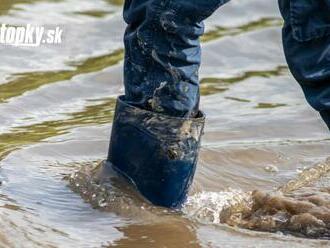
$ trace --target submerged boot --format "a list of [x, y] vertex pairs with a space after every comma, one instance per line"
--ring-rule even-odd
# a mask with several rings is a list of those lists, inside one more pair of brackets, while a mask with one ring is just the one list
[[182, 118], [172, 117], [144, 110], [128, 104], [125, 100], [124, 96], [118, 97], [113, 125], [108, 157], [108, 162], [110, 162], [115, 170], [128, 179], [147, 200], [156, 205], [173, 208], [179, 207], [185, 200], [195, 172], [198, 156], [201, 135], [203, 131], [205, 116], [201, 111], [196, 118]]

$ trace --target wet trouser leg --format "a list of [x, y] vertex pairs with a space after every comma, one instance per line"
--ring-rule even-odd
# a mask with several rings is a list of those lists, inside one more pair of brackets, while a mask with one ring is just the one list
[[185, 199], [195, 172], [201, 136], [204, 124], [204, 115], [199, 109], [199, 89], [198, 70], [200, 65], [201, 53], [199, 38], [204, 32], [203, 20], [213, 13], [218, 7], [230, 0], [126, 0], [124, 8], [124, 19], [128, 25], [124, 36], [125, 48], [124, 77], [125, 95], [118, 98], [112, 130], [108, 159], [113, 168], [133, 183], [142, 195], [152, 203], [167, 207], [179, 207]]
[[124, 40], [126, 49], [124, 71], [125, 97], [128, 102], [136, 106], [156, 112], [173, 116], [184, 117], [194, 116], [198, 113], [199, 97], [199, 91], [198, 70], [200, 65], [201, 53], [199, 38], [203, 33], [204, 29], [202, 21], [214, 12], [219, 6], [228, 1], [221, 0], [126, 0], [124, 8], [124, 19], [128, 25], [126, 31]]
[[285, 22], [283, 29], [283, 44], [286, 57], [289, 67], [293, 75], [301, 86], [310, 105], [318, 111], [330, 129], [330, 0], [279, 0], [279, 6]]

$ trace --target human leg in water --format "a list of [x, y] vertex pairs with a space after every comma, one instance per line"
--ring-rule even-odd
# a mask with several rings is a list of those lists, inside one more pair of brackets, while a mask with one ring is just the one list
[[198, 73], [201, 57], [201, 51], [199, 38], [204, 32], [203, 20], [213, 13], [216, 9], [229, 0], [193, 0], [189, 1], [181, 0], [126, 0], [124, 7], [124, 19], [128, 25], [124, 36], [125, 48], [124, 79], [125, 95], [118, 98], [113, 125], [108, 157], [108, 164], [134, 184], [139, 192], [152, 203], [160, 206], [176, 208], [184, 202], [195, 172], [201, 136], [203, 131], [205, 116], [199, 109], [199, 84]]

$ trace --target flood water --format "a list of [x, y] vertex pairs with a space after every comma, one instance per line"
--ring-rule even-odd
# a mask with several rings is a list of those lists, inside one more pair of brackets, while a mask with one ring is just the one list
[[[203, 62], [201, 70], [201, 108], [207, 113], [207, 122], [196, 177], [186, 206], [181, 213], [150, 206], [118, 178], [113, 178], [105, 211], [101, 199], [88, 203], [69, 187], [68, 176], [84, 166], [90, 167], [98, 165], [106, 156], [116, 95], [123, 94], [122, 77], [123, 44], [122, 39], [125, 25], [121, 19], [121, 0], [0, 0], [0, 22], [15, 25], [38, 24], [51, 27], [58, 25], [64, 28], [64, 42], [60, 45], [46, 45], [36, 48], [1, 46], [0, 75], [0, 202], [0, 247], [330, 247], [327, 239], [307, 239], [279, 231], [275, 232], [253, 231], [220, 223], [218, 215], [223, 206], [253, 190], [272, 191], [297, 178], [301, 171], [323, 162], [330, 156], [330, 137], [329, 132], [317, 113], [308, 106], [298, 85], [288, 72], [281, 46], [281, 20], [276, 1], [252, 0], [235, 0], [219, 10], [206, 23], [206, 34], [203, 38]], [[329, 188], [328, 176], [317, 183]]]

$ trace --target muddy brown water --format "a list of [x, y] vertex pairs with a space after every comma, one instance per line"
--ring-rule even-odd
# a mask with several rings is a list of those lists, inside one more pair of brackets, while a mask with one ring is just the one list
[[[207, 33], [203, 38], [203, 64], [201, 70], [201, 106], [208, 116], [197, 173], [187, 204], [180, 213], [150, 206], [117, 177], [111, 178], [111, 191], [95, 190], [108, 196], [109, 202], [96, 201], [89, 203], [68, 187], [69, 182], [64, 178], [83, 167], [90, 168], [97, 165], [105, 158], [116, 96], [123, 92], [122, 80], [123, 36], [124, 26], [121, 16], [121, 1], [99, 0], [1, 0], [0, 5], [0, 23], [23, 25], [27, 23], [50, 26], [59, 25], [64, 28], [64, 44], [57, 46], [42, 46], [38, 48], [24, 48], [1, 46], [0, 77], [0, 192], [0, 247], [328, 247], [330, 243], [326, 238], [306, 239], [294, 230], [301, 219], [295, 216], [292, 227], [269, 228], [272, 224], [289, 223], [284, 221], [301, 213], [286, 211], [290, 214], [274, 215], [290, 206], [291, 201], [314, 207], [305, 211], [317, 218], [315, 223], [326, 222], [328, 175], [321, 177], [282, 195], [268, 195], [262, 192], [274, 192], [290, 181], [299, 179], [302, 171], [324, 162], [330, 155], [330, 134], [320, 118], [306, 103], [301, 90], [287, 70], [282, 50], [280, 32], [281, 19], [275, 1], [249, 0], [236, 0], [221, 9], [207, 21]], [[253, 211], [246, 215], [231, 215], [234, 211], [224, 210], [249, 196], [253, 190], [255, 202], [264, 204], [252, 206]], [[106, 203], [107, 211], [103, 211], [97, 207]], [[266, 208], [277, 201], [277, 208]], [[309, 225], [301, 227], [308, 233]], [[220, 222], [228, 216], [227, 224]], [[266, 216], [266, 221], [259, 221]]]

